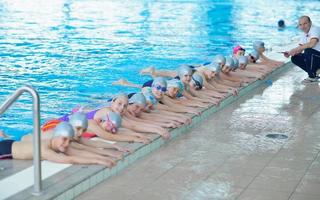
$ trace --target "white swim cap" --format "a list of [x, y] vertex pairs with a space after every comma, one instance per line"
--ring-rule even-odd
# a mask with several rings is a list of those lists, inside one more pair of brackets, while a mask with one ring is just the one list
[[135, 104], [133, 103], [138, 104], [142, 104], [144, 108], [147, 104], [146, 99], [144, 95], [141, 93], [135, 93], [134, 96], [133, 94], [129, 100], [129, 104]]
[[177, 71], [177, 73], [181, 80], [185, 75], [189, 75], [192, 76], [193, 72], [193, 69], [189, 66], [180, 66]]
[[251, 52], [250, 55], [256, 59], [254, 60], [258, 60], [260, 56], [258, 52], [259, 51], [255, 51], [255, 50]]
[[53, 138], [58, 137], [66, 137], [70, 138], [74, 137], [74, 130], [71, 124], [67, 122], [60, 122], [55, 128], [53, 132], [53, 136], [52, 136]]
[[234, 61], [232, 57], [227, 57], [226, 59], [225, 66], [228, 66], [230, 68], [234, 68]]
[[239, 61], [239, 65], [242, 64], [248, 65], [246, 64], [248, 64], [248, 60], [247, 56], [240, 56], [238, 60]]
[[88, 125], [88, 121], [86, 116], [87, 115], [81, 112], [77, 112], [73, 114], [72, 114], [70, 118], [69, 123], [74, 127], [80, 127], [85, 130], [86, 128], [87, 130]]
[[264, 47], [265, 43], [264, 45], [264, 42], [260, 41], [256, 41], [254, 42], [253, 43], [253, 49], [257, 51], [260, 49], [258, 48]]
[[223, 66], [223, 64], [224, 66], [226, 62], [226, 58], [221, 54], [219, 54], [215, 56], [213, 60], [213, 62], [217, 63]]
[[239, 62], [237, 58], [233, 57], [232, 58], [234, 63], [232, 69], [237, 69], [239, 66]]
[[112, 99], [112, 101], [116, 101], [115, 100], [121, 97], [128, 98], [127, 94], [123, 93], [119, 93], [115, 95], [114, 95]]
[[214, 62], [213, 62], [209, 64], [204, 66], [204, 70], [205, 69], [218, 73], [216, 72], [219, 71], [220, 65], [218, 63]]

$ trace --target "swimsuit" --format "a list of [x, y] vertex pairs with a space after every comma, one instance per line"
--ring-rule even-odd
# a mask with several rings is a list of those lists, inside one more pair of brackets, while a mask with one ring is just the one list
[[[55, 128], [59, 123], [64, 121], [67, 122], [69, 121], [70, 114], [67, 114], [57, 119], [53, 119], [46, 122], [41, 128], [42, 132], [46, 132], [47, 131]], [[96, 113], [99, 109], [91, 111], [87, 113], [86, 112], [86, 116], [88, 120], [93, 119], [94, 119], [94, 117]]]
[[5, 159], [12, 159], [12, 145], [14, 141], [15, 140], [2, 140], [4, 141], [0, 141], [0, 160]]
[[153, 80], [148, 80], [150, 81], [145, 82], [142, 87], [142, 88], [147, 87], [151, 87], [153, 82]]

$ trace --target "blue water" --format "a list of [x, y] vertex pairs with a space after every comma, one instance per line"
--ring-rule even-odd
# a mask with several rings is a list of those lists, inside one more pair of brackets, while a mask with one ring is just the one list
[[[220, 1], [198, 0], [166, 0], [154, 1], [142, 0], [138, 1], [58, 0], [53, 1], [39, 0], [30, 1], [12, 0], [0, 0], [0, 104], [19, 87], [25, 84], [30, 84], [39, 91], [41, 99], [41, 113], [42, 121], [67, 113], [78, 104], [99, 104], [106, 98], [120, 91], [125, 92], [135, 91], [134, 89], [112, 86], [112, 82], [120, 78], [126, 78], [136, 83], [143, 83], [148, 77], [138, 75], [139, 70], [147, 66], [152, 65], [160, 69], [174, 69], [181, 64], [190, 63], [202, 63], [208, 61], [217, 53], [230, 54], [233, 46], [240, 44], [250, 51], [252, 41], [259, 39], [265, 40], [268, 48], [283, 43], [289, 43], [291, 38], [299, 33], [296, 27], [297, 19], [300, 15], [307, 14], [313, 19], [314, 23], [320, 25], [320, 5], [319, 1], [303, 1], [275, 0], [265, 1], [235, 0]], [[6, 132], [15, 135], [15, 139], [19, 139], [22, 135], [32, 131], [31, 97], [27, 94], [21, 97], [0, 119], [0, 128]], [[285, 19], [287, 26], [282, 32], [277, 30], [276, 24], [279, 19]]]

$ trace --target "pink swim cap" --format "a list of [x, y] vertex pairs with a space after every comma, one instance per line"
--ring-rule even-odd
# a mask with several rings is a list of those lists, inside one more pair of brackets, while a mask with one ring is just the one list
[[234, 47], [233, 52], [233, 54], [235, 54], [240, 50], [246, 51], [244, 50], [246, 49], [242, 48], [239, 44], [238, 46]]

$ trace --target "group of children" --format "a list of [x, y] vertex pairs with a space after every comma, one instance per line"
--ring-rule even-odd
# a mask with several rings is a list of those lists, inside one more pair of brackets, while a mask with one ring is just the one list
[[[191, 123], [193, 115], [200, 115], [203, 110], [212, 106], [218, 106], [223, 99], [230, 95], [237, 95], [240, 88], [258, 79], [262, 79], [269, 73], [284, 63], [272, 60], [264, 55], [265, 48], [263, 42], [258, 41], [253, 43], [253, 51], [245, 56], [245, 49], [240, 46], [235, 47], [231, 56], [226, 57], [222, 55], [215, 56], [212, 62], [199, 65], [184, 65], [173, 71], [161, 71], [151, 67], [141, 70], [141, 74], [149, 75], [153, 78], [140, 86], [123, 79], [117, 81], [112, 84], [139, 88], [139, 92], [128, 94], [119, 94], [115, 96], [104, 105], [95, 109], [90, 109], [83, 107], [76, 108], [71, 113], [57, 119], [51, 120], [44, 124], [41, 129], [42, 133], [41, 153], [42, 159], [61, 163], [100, 164], [109, 167], [115, 166], [117, 160], [121, 159], [126, 152], [130, 154], [131, 150], [106, 141], [136, 142], [147, 144], [153, 140], [148, 133], [160, 135], [164, 139], [170, 139], [170, 130]], [[0, 159], [32, 159], [32, 134], [24, 136], [20, 142], [7, 139], [0, 141]], [[1, 132], [0, 137], [5, 134]]]

